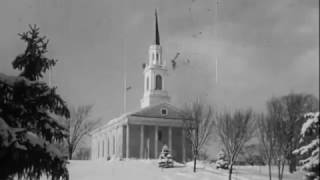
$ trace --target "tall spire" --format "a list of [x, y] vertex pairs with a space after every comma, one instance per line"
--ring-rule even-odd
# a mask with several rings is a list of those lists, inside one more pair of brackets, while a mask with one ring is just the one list
[[154, 40], [155, 45], [160, 45], [160, 39], [158, 27], [158, 22], [157, 9], [155, 9], [155, 42]]

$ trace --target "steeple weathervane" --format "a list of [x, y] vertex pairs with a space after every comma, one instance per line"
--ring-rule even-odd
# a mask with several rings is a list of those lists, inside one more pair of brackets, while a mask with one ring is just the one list
[[157, 9], [155, 9], [155, 43], [154, 41], [155, 45], [160, 45], [160, 39], [158, 27], [158, 22]]

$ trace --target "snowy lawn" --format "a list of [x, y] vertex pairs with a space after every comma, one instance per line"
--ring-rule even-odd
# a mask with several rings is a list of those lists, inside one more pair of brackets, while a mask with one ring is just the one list
[[[247, 180], [269, 180], [268, 170], [267, 166], [237, 166], [235, 172], [239, 177], [243, 177]], [[288, 167], [287, 166], [284, 170], [284, 180], [302, 180], [303, 178], [303, 173], [300, 171], [296, 172], [292, 174], [289, 173]], [[278, 176], [278, 171], [276, 166], [273, 166], [272, 169], [272, 178], [276, 180]]]
[[[134, 179], [141, 180], [207, 180], [211, 179], [218, 180], [226, 180], [228, 177], [228, 171], [224, 170], [218, 170], [208, 164], [202, 163], [203, 162], [198, 163], [199, 167], [196, 174], [192, 172], [192, 163], [188, 163], [185, 165], [179, 164], [175, 164], [175, 168], [162, 169], [157, 167], [157, 161], [153, 160], [135, 160], [113, 161], [105, 161], [100, 160], [96, 161], [71, 161], [69, 165], [70, 180], [103, 180], [107, 179], [120, 180]], [[268, 176], [267, 167], [261, 166], [237, 166], [235, 170], [233, 176], [235, 180], [267, 180]], [[302, 180], [302, 172], [298, 172], [294, 174], [285, 173], [284, 180]], [[274, 175], [276, 178], [276, 171], [274, 171]]]

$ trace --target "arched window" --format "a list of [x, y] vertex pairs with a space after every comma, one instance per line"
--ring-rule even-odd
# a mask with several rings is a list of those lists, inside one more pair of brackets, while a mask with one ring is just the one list
[[149, 90], [149, 77], [147, 77], [146, 82], [146, 90]]
[[159, 62], [159, 55], [160, 54], [156, 53], [156, 60], [158, 64]]
[[156, 75], [156, 85], [155, 89], [157, 90], [161, 90], [162, 88], [162, 77], [160, 75]]

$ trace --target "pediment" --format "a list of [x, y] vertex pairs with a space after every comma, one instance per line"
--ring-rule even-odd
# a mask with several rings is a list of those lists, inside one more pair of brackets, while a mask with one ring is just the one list
[[168, 103], [162, 103], [160, 104], [159, 104], [147, 107], [135, 112], [131, 114], [131, 116], [148, 117], [156, 118], [173, 119], [184, 119], [185, 116], [184, 116], [183, 112], [174, 106]]

